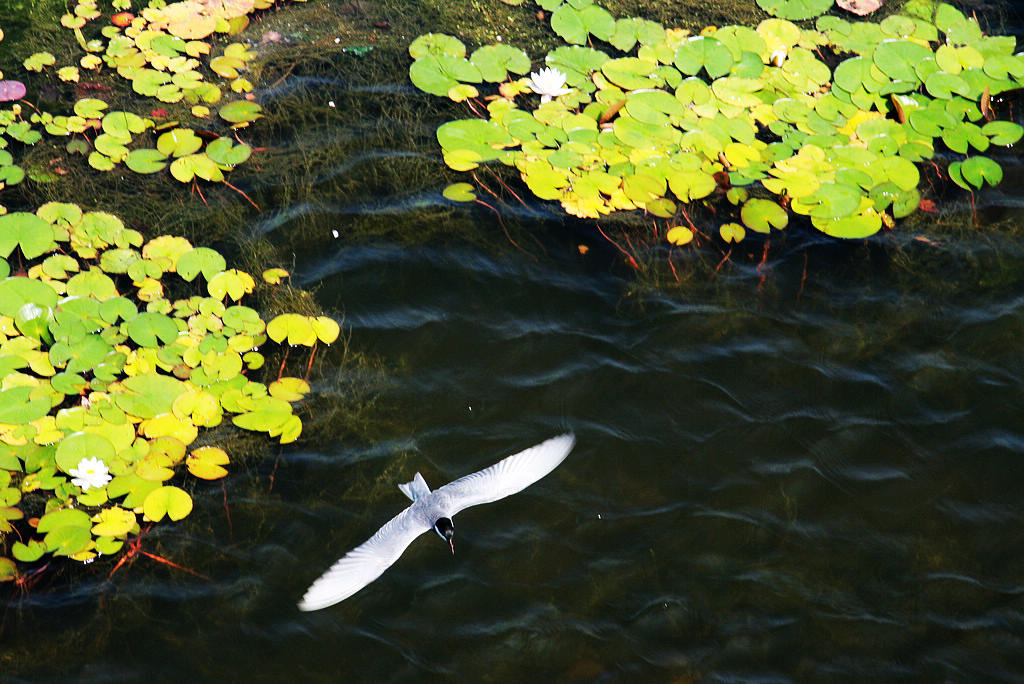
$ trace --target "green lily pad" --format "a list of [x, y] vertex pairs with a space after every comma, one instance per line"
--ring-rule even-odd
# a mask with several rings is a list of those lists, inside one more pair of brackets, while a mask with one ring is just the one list
[[99, 309], [99, 316], [106, 322], [110, 324], [114, 324], [120, 319], [126, 321], [134, 317], [137, 313], [137, 308], [135, 304], [126, 298], [120, 296], [107, 299], [101, 303]]
[[758, 6], [769, 14], [786, 20], [797, 21], [819, 16], [828, 10], [833, 5], [833, 0], [757, 0]]
[[249, 307], [236, 305], [225, 309], [221, 318], [225, 327], [240, 334], [257, 335], [261, 335], [265, 330], [265, 325], [257, 312]]
[[634, 90], [644, 88], [651, 88], [657, 85], [656, 81], [650, 76], [657, 66], [656, 62], [632, 57], [626, 57], [607, 61], [601, 67], [602, 74], [611, 82], [627, 90]]
[[462, 182], [451, 184], [445, 187], [441, 194], [450, 201], [463, 202], [475, 201], [476, 197], [474, 190], [474, 186], [469, 183]]
[[177, 260], [176, 269], [178, 274], [185, 280], [190, 282], [196, 278], [200, 272], [204, 277], [208, 281], [218, 274], [224, 271], [226, 267], [226, 262], [223, 256], [215, 250], [204, 247], [198, 247], [184, 254]]
[[881, 218], [879, 214], [873, 213], [859, 213], [839, 219], [811, 219], [816, 228], [829, 235], [835, 237], [849, 239], [859, 239], [868, 237], [878, 232], [881, 228]]
[[680, 44], [677, 48], [674, 55], [674, 64], [682, 73], [690, 76], [695, 75], [703, 68], [712, 79], [728, 74], [734, 63], [734, 59], [732, 51], [717, 39], [709, 36], [695, 36]]
[[174, 160], [170, 166], [171, 175], [179, 181], [185, 183], [190, 182], [196, 177], [213, 182], [223, 181], [224, 177], [220, 168], [204, 153], [187, 155]]
[[1013, 121], [991, 121], [982, 126], [981, 131], [984, 135], [988, 136], [992, 144], [1008, 146], [1018, 142], [1024, 134], [1024, 128], [1020, 125], [1014, 122]]
[[236, 144], [229, 138], [225, 137], [221, 137], [208, 144], [205, 153], [214, 163], [223, 168], [229, 169], [248, 160], [251, 155], [251, 146], [240, 143]]
[[740, 225], [736, 223], [728, 223], [721, 225], [719, 231], [720, 235], [725, 242], [730, 242], [739, 243], [745, 236], [745, 229]]
[[890, 208], [894, 218], [902, 218], [911, 214], [918, 206], [920, 202], [920, 195], [916, 187], [905, 191], [894, 183], [887, 182], [873, 187], [868, 196], [873, 200], [877, 211], [883, 211]]
[[954, 128], [943, 132], [942, 141], [952, 150], [961, 154], [967, 154], [969, 145], [980, 152], [984, 152], [989, 146], [990, 142], [988, 137], [983, 134], [981, 127], [965, 121]]
[[439, 143], [444, 150], [466, 150], [478, 156], [480, 161], [485, 161], [498, 158], [503, 148], [515, 143], [504, 128], [493, 122], [480, 119], [460, 119], [443, 124], [437, 129], [436, 136]]
[[410, 79], [416, 87], [425, 92], [439, 96], [447, 96], [449, 91], [461, 83], [478, 83], [484, 80], [480, 70], [465, 58], [445, 55], [428, 55], [413, 62], [409, 69]]
[[954, 162], [948, 169], [950, 177], [955, 183], [968, 190], [979, 189], [986, 183], [993, 186], [998, 184], [1003, 179], [1003, 172], [998, 163], [985, 156], [972, 156], [961, 162]]
[[116, 296], [117, 292], [116, 286], [112, 279], [97, 268], [91, 268], [86, 271], [77, 274], [67, 281], [67, 294], [77, 296], [92, 297], [101, 301]]
[[873, 55], [873, 62], [885, 75], [894, 80], [917, 82], [918, 77], [915, 69], [920, 63], [935, 59], [932, 49], [910, 40], [894, 39], [888, 39], [881, 42], [876, 48]]
[[11, 548], [11, 554], [17, 560], [26, 563], [31, 563], [41, 558], [46, 551], [46, 546], [41, 542], [31, 538], [26, 544], [20, 541], [15, 541]]
[[452, 36], [445, 34], [428, 33], [418, 37], [409, 45], [409, 54], [415, 61], [428, 56], [438, 56], [445, 55], [460, 58], [466, 56], [466, 47], [460, 40]]
[[815, 193], [806, 197], [793, 200], [794, 212], [798, 203], [809, 208], [808, 214], [813, 217], [828, 219], [842, 218], [853, 214], [860, 206], [864, 194], [859, 187], [844, 183], [822, 182]]
[[625, 108], [628, 115], [644, 123], [653, 124], [662, 124], [667, 123], [667, 116], [683, 116], [686, 110], [680, 101], [669, 92], [662, 90], [644, 90], [637, 92], [630, 92], [627, 98]]
[[165, 156], [181, 157], [195, 153], [202, 147], [203, 141], [191, 129], [175, 128], [160, 135], [157, 141], [157, 150]]
[[503, 44], [480, 47], [470, 56], [470, 62], [477, 68], [485, 81], [500, 83], [508, 77], [509, 72], [521, 75], [528, 73], [531, 67], [531, 63], [527, 54], [520, 49]]
[[33, 397], [33, 387], [22, 386], [0, 391], [0, 422], [12, 425], [19, 425], [33, 421], [48, 414], [51, 403], [47, 397]]
[[741, 219], [746, 226], [759, 233], [770, 233], [772, 228], [783, 229], [788, 225], [788, 215], [784, 209], [775, 202], [769, 200], [756, 198], [747, 200], [741, 209]]
[[80, 509], [66, 508], [57, 510], [47, 513], [41, 517], [36, 529], [39, 533], [44, 533], [64, 527], [76, 527], [88, 530], [91, 526], [91, 521], [89, 515]]
[[641, 45], [652, 45], [664, 40], [664, 28], [660, 23], [640, 18], [633, 17], [617, 20], [612, 36], [607, 40], [618, 49], [624, 52], [631, 51], [638, 41]]
[[592, 93], [595, 87], [590, 77], [593, 72], [601, 70], [604, 64], [610, 59], [607, 54], [594, 48], [578, 46], [562, 46], [550, 51], [545, 59], [548, 67], [554, 68], [566, 75], [568, 85], [585, 90]]
[[170, 344], [177, 340], [179, 332], [177, 325], [172, 318], [165, 315], [151, 312], [142, 312], [126, 323], [126, 330], [130, 338], [139, 345], [145, 347], [157, 347]]
[[53, 228], [49, 223], [35, 214], [23, 212], [12, 212], [0, 216], [0, 257], [8, 257], [13, 251], [18, 246], [26, 259], [34, 259], [56, 248]]
[[105, 437], [101, 435], [87, 432], [76, 432], [67, 436], [58, 444], [55, 455], [55, 461], [58, 468], [65, 473], [70, 474], [71, 469], [77, 468], [83, 458], [98, 458], [106, 464], [112, 464], [116, 455], [114, 445]]
[[79, 337], [71, 342], [57, 342], [50, 347], [49, 354], [50, 363], [56, 368], [62, 368], [69, 373], [80, 373], [92, 371], [95, 366], [105, 359], [113, 349], [100, 335], [90, 334]]
[[156, 522], [162, 519], [165, 515], [172, 520], [180, 520], [187, 516], [193, 508], [193, 500], [186, 491], [174, 486], [162, 486], [148, 493], [143, 503], [143, 512], [146, 520]]
[[610, 40], [615, 30], [615, 20], [611, 14], [603, 8], [596, 5], [590, 4], [578, 9], [570, 3], [566, 3], [555, 9], [551, 16], [551, 25], [553, 30], [568, 43], [581, 45], [586, 43], [590, 34], [604, 41]]
[[157, 373], [146, 373], [127, 378], [121, 384], [129, 391], [117, 393], [114, 397], [115, 402], [118, 407], [130, 415], [146, 419], [171, 411], [175, 399], [186, 390], [185, 385], [177, 379]]
[[59, 298], [56, 292], [48, 285], [42, 281], [25, 277], [8, 277], [0, 282], [0, 314], [14, 317], [22, 306], [30, 302], [42, 307], [55, 307]]
[[935, 26], [946, 35], [947, 42], [963, 45], [969, 45], [981, 39], [982, 33], [976, 21], [969, 19], [959, 10], [947, 3], [939, 3], [936, 8], [934, 18]]
[[751, 107], [761, 103], [761, 99], [755, 94], [764, 87], [764, 82], [758, 79], [747, 79], [735, 77], [723, 77], [715, 80], [711, 87], [714, 94], [722, 101], [736, 107]]
[[238, 100], [225, 105], [218, 110], [219, 116], [226, 121], [235, 125], [236, 127], [246, 125], [263, 116], [262, 109], [259, 104], [246, 100]]
[[133, 113], [124, 111], [113, 111], [106, 114], [102, 120], [102, 128], [105, 133], [125, 144], [131, 142], [133, 135], [144, 131], [153, 124], [151, 120], [144, 119]]
[[228, 297], [237, 302], [246, 294], [251, 293], [255, 286], [255, 282], [249, 274], [236, 269], [229, 269], [217, 274], [212, 278], [208, 280], [207, 289], [211, 296], [222, 301]]
[[917, 187], [920, 180], [920, 175], [916, 166], [911, 162], [899, 156], [883, 158], [878, 160], [876, 167], [884, 173], [886, 179], [894, 183], [899, 187], [906, 190]]
[[967, 97], [972, 97], [972, 89], [968, 82], [959, 74], [952, 74], [947, 72], [939, 71], [930, 75], [925, 82], [925, 86], [929, 94], [938, 99], [948, 99], [952, 97], [954, 93]]
[[249, 430], [279, 434], [295, 417], [292, 412], [291, 405], [286, 401], [267, 396], [260, 400], [255, 410], [239, 414], [233, 417], [232, 421], [238, 427]]
[[309, 318], [296, 314], [282, 314], [277, 316], [268, 323], [266, 330], [269, 337], [277, 343], [282, 343], [286, 338], [289, 345], [313, 346], [318, 340]]
[[134, 249], [108, 249], [101, 254], [100, 263], [100, 267], [103, 271], [108, 273], [123, 274], [127, 273], [132, 265], [142, 258]]
[[716, 189], [717, 184], [713, 176], [699, 169], [685, 169], [674, 172], [668, 179], [668, 185], [677, 198], [685, 203], [708, 196]]

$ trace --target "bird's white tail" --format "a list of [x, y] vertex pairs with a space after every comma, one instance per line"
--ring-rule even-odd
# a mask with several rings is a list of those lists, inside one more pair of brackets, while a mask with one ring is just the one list
[[418, 471], [411, 482], [398, 485], [400, 490], [409, 498], [414, 501], [430, 493], [430, 489], [421, 474]]

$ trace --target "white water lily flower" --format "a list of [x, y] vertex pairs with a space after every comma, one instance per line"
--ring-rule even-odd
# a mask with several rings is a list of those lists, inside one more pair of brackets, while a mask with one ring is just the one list
[[571, 92], [571, 88], [565, 88], [566, 79], [566, 75], [554, 68], [545, 68], [537, 72], [533, 72], [527, 80], [533, 92], [542, 95], [541, 102], [545, 103], [550, 101], [555, 97]]
[[81, 459], [76, 468], [72, 468], [68, 471], [73, 477], [72, 484], [81, 487], [83, 491], [87, 491], [91, 487], [101, 488], [107, 485], [112, 478], [106, 465], [101, 459], [92, 457]]

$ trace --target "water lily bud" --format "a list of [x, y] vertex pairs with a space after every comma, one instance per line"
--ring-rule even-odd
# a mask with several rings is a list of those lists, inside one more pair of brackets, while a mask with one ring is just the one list
[[120, 12], [111, 16], [111, 23], [116, 26], [121, 28], [126, 27], [134, 20], [134, 15], [130, 12]]
[[770, 57], [770, 63], [777, 67], [781, 67], [787, 58], [787, 54], [786, 50], [782, 49], [778, 49], [773, 51]]

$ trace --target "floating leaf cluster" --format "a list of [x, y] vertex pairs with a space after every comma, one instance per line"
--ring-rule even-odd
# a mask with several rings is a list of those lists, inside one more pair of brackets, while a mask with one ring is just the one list
[[[495, 159], [514, 168], [537, 198], [558, 201], [572, 215], [593, 219], [620, 210], [642, 210], [675, 224], [682, 204], [722, 197], [737, 207], [738, 219], [719, 228], [726, 241], [741, 240], [746, 229], [764, 233], [787, 226], [791, 213], [807, 216], [817, 229], [842, 239], [867, 237], [919, 207], [920, 163], [935, 158], [937, 150], [959, 159], [948, 167], [951, 179], [968, 190], [999, 182], [1002, 169], [985, 151], [1017, 142], [1024, 131], [1017, 123], [995, 119], [991, 98], [1024, 84], [1024, 61], [1012, 37], [984, 36], [977, 22], [948, 4], [916, 3], [916, 15], [892, 15], [880, 23], [850, 22], [835, 16], [820, 16], [814, 29], [804, 29], [783, 18], [766, 19], [755, 28], [739, 26], [711, 27], [696, 35], [640, 18], [616, 18], [590, 0], [541, 0], [540, 5], [551, 13], [551, 28], [568, 44], [549, 51], [543, 62], [566, 87], [548, 94], [554, 74], [535, 71], [526, 52], [505, 44], [480, 47], [470, 54], [458, 38], [440, 34], [421, 35], [410, 46], [412, 83], [425, 92], [459, 101], [479, 96], [478, 86], [493, 84], [484, 112], [474, 103], [478, 117], [447, 122], [436, 131], [446, 164], [463, 172]], [[831, 2], [760, 0], [782, 16], [800, 5], [799, 19], [822, 12]], [[681, 245], [693, 238], [688, 228], [669, 230], [668, 239]], [[473, 199], [460, 185], [446, 194], [453, 199]]]
[[[152, 2], [136, 16], [126, 11], [111, 16], [111, 23], [101, 29], [99, 36], [88, 39], [81, 32], [87, 23], [102, 16], [93, 0], [79, 0], [74, 10], [61, 18], [62, 25], [74, 31], [80, 45], [88, 54], [79, 62], [83, 68], [100, 70], [103, 66], [117, 70], [118, 74], [130, 80], [135, 92], [169, 103], [185, 100], [193, 104], [218, 102], [222, 96], [221, 88], [205, 79], [200, 69], [201, 60], [211, 55], [213, 44], [207, 39], [215, 33], [236, 34], [247, 26], [249, 13], [273, 7], [275, 0], [232, 0], [228, 2], [203, 2], [196, 0], [170, 3]], [[230, 89], [236, 92], [249, 92], [253, 85], [238, 74], [253, 56], [240, 42], [226, 45], [221, 54], [209, 60], [209, 68], [217, 75], [231, 80]], [[51, 55], [40, 63], [35, 55], [26, 60], [26, 68], [54, 63]], [[129, 3], [121, 3], [126, 10]]]
[[[228, 454], [213, 446], [192, 447], [202, 429], [216, 427], [229, 418], [237, 427], [266, 433], [284, 443], [296, 440], [303, 426], [291, 406], [310, 390], [304, 379], [283, 377], [267, 385], [246, 377], [265, 363], [260, 348], [269, 338], [304, 344], [303, 326], [314, 331], [313, 342], [333, 343], [340, 329], [332, 319], [283, 314], [266, 326], [258, 312], [239, 302], [255, 288], [255, 280], [243, 271], [228, 268], [223, 256], [207, 247], [195, 247], [183, 238], [164, 235], [147, 241], [111, 214], [62, 203], [48, 203], [34, 213], [14, 212], [0, 216], [0, 580], [15, 578], [18, 570], [11, 558], [29, 563], [49, 554], [83, 560], [117, 552], [127, 537], [138, 533], [140, 523], [186, 517], [193, 505], [187, 489], [190, 478], [215, 479], [227, 475]], [[173, 300], [166, 295], [170, 287], [193, 294]], [[287, 274], [279, 269], [271, 274], [278, 279]]]
[[[129, 80], [135, 93], [168, 103], [185, 102], [193, 105], [190, 112], [197, 117], [209, 116], [210, 106], [223, 102], [222, 88], [204, 76], [204, 67], [214, 76], [230, 80], [229, 89], [240, 94], [252, 90], [252, 84], [240, 74], [254, 55], [242, 43], [229, 43], [213, 58], [214, 45], [209, 36], [216, 33], [234, 34], [247, 26], [249, 13], [274, 6], [272, 0], [237, 0], [230, 2], [153, 2], [136, 16], [121, 11], [92, 38], [85, 35], [88, 23], [102, 16], [94, 0], [79, 0], [73, 11], [61, 17], [61, 24], [74, 32], [79, 45], [86, 52], [77, 65], [60, 66], [54, 71], [59, 80], [78, 82], [83, 70], [98, 72], [108, 69]], [[0, 111], [0, 188], [22, 182], [25, 174], [7, 148], [12, 141], [27, 145], [38, 143], [42, 133], [70, 138], [65, 150], [86, 155], [92, 168], [103, 171], [125, 168], [138, 173], [155, 173], [168, 168], [173, 177], [185, 183], [198, 179], [214, 182], [224, 181], [224, 174], [249, 158], [251, 147], [222, 136], [213, 141], [174, 121], [159, 127], [151, 118], [124, 111], [106, 111], [107, 103], [94, 97], [77, 100], [71, 113], [61, 115], [38, 110], [26, 117], [18, 103]], [[243, 128], [262, 116], [262, 108], [254, 101], [240, 99], [220, 104], [217, 113], [228, 129]], [[27, 71], [47, 71], [56, 65], [56, 57], [47, 51], [28, 56], [22, 64]], [[114, 2], [115, 9], [129, 9], [129, 2]]]

